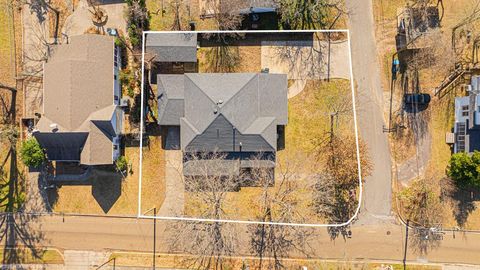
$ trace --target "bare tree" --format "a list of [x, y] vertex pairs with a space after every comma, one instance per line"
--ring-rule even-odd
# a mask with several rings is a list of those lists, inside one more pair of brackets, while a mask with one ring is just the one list
[[336, 183], [334, 178], [330, 174], [326, 173], [319, 173], [314, 176], [314, 183], [312, 188], [313, 192], [312, 206], [316, 214], [320, 215], [322, 217], [328, 218], [332, 216], [335, 212], [335, 207], [337, 206], [335, 201], [335, 197]]
[[170, 3], [174, 14], [174, 17], [173, 22], [171, 28], [172, 31], [179, 31], [183, 30], [182, 19], [182, 10], [184, 6], [183, 5], [182, 0], [174, 0]]
[[433, 186], [423, 179], [414, 182], [406, 189], [402, 191], [399, 195], [402, 202], [403, 210], [403, 218], [410, 220], [410, 224], [414, 229], [414, 237], [411, 237], [410, 245], [414, 248], [415, 251], [423, 255], [428, 253], [428, 251], [439, 246], [441, 238], [441, 234], [437, 229], [441, 224], [443, 217], [443, 207], [438, 194], [435, 190]]
[[[300, 174], [300, 164], [298, 161], [286, 160], [278, 166], [276, 176], [273, 172], [273, 169], [262, 166], [263, 159], [255, 158], [251, 161], [256, 169], [252, 170], [250, 177], [256, 186], [261, 186], [261, 193], [256, 201], [260, 209], [256, 219], [263, 222], [290, 223], [305, 223], [306, 221], [304, 214], [306, 210], [299, 201], [298, 192], [303, 188], [300, 184], [300, 178], [305, 177]], [[308, 242], [313, 235], [313, 230], [303, 227], [278, 225], [272, 224], [255, 224], [247, 226], [250, 236], [250, 248], [254, 255], [259, 258], [258, 269], [284, 269], [285, 267], [282, 260], [290, 255], [294, 252], [308, 256], [311, 252]]]
[[241, 8], [245, 7], [245, 2], [241, 0], [205, 0], [205, 8], [211, 12], [212, 12], [212, 17], [216, 25], [215, 29], [222, 30], [234, 30], [239, 28], [243, 17], [239, 13]]
[[205, 54], [207, 62], [207, 67], [208, 71], [215, 72], [234, 72], [237, 67], [240, 63], [240, 59], [238, 47], [234, 46], [230, 46], [227, 44], [223, 44], [221, 45], [208, 48]]
[[[316, 175], [313, 190], [313, 201], [312, 205], [316, 214], [323, 218], [330, 224], [340, 224], [349, 221], [354, 215], [359, 203], [357, 196], [357, 192], [360, 178], [355, 137], [351, 135], [345, 135], [339, 136], [331, 133], [328, 140], [324, 140], [317, 149], [317, 160], [325, 165], [324, 170], [321, 174]], [[372, 166], [365, 143], [359, 140], [360, 164], [362, 181], [370, 174]], [[340, 233], [345, 238], [349, 233], [349, 225], [341, 227], [329, 227], [328, 230], [332, 239], [335, 239]]]
[[[225, 205], [227, 192], [237, 189], [239, 184], [241, 177], [235, 176], [230, 162], [235, 161], [226, 160], [224, 155], [216, 153], [204, 154], [194, 154], [185, 156], [187, 160], [184, 169], [184, 173], [189, 174], [185, 178], [185, 188], [191, 199], [197, 203], [198, 207], [196, 215], [199, 218], [219, 220], [229, 219], [225, 209]], [[190, 269], [224, 269], [228, 262], [226, 257], [231, 256], [237, 248], [237, 236], [235, 224], [213, 221], [209, 222], [191, 221], [177, 221], [172, 227], [167, 229], [172, 236], [172, 243], [170, 247], [171, 251], [180, 251], [188, 254], [191, 256], [183, 261], [184, 266]]]
[[145, 0], [126, 0], [127, 6], [125, 12], [125, 16], [127, 21], [128, 29], [127, 29], [129, 40], [132, 46], [136, 50], [140, 50], [142, 43], [142, 35], [143, 31], [149, 30], [150, 25], [149, 21], [150, 19], [150, 15], [147, 10]]
[[50, 11], [54, 13], [55, 15], [54, 42], [54, 44], [57, 44], [58, 40], [59, 27], [60, 19], [60, 12], [57, 8], [53, 6], [49, 0], [15, 0], [15, 3], [17, 6], [28, 5], [31, 10], [31, 11], [36, 13], [39, 21], [40, 23], [44, 21], [46, 18], [47, 12]]

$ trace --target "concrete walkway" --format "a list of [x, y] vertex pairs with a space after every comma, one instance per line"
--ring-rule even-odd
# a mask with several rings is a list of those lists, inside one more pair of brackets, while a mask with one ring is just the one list
[[301, 92], [302, 92], [307, 82], [307, 80], [303, 79], [298, 79], [300, 80], [295, 80], [292, 85], [288, 88], [288, 99], [292, 98], [299, 94]]
[[330, 69], [328, 66], [329, 62], [328, 45], [327, 41], [287, 41], [283, 42], [273, 41], [263, 41], [261, 49], [261, 68], [269, 68], [271, 73], [283, 73], [287, 74], [289, 79], [314, 79], [339, 78], [350, 79], [349, 64], [348, 44], [346, 41], [331, 43], [330, 54]]
[[346, 41], [330, 43], [330, 54], [328, 54], [328, 42], [324, 41], [287, 41], [283, 42], [275, 41], [263, 41], [261, 49], [261, 68], [268, 68], [271, 73], [280, 73], [287, 74], [289, 80], [295, 80], [288, 90], [288, 98], [291, 98], [299, 94], [304, 88], [308, 79], [318, 79], [337, 78], [350, 79], [348, 51], [348, 44]]
[[81, 251], [74, 250], [66, 250], [64, 253], [64, 259], [65, 269], [74, 270], [89, 270], [96, 266], [101, 265], [109, 260], [110, 253], [106, 252]]
[[46, 202], [48, 201], [46, 192], [44, 189], [45, 185], [45, 181], [41, 178], [41, 174], [38, 172], [29, 172], [27, 175], [28, 179], [27, 183], [26, 200], [24, 206], [26, 212], [38, 212], [43, 213], [48, 212], [50, 207]]
[[[80, 0], [77, 6], [72, 14], [66, 20], [62, 32], [68, 36], [74, 36], [83, 34], [86, 30], [94, 25], [92, 21], [92, 14], [90, 13], [88, 4], [87, 0]], [[108, 28], [115, 28], [122, 31], [126, 35], [126, 22], [124, 16], [124, 9], [127, 5], [124, 3], [114, 3], [112, 4], [104, 4], [99, 6], [107, 12], [108, 19], [105, 25], [103, 26], [105, 30]]]
[[29, 4], [25, 4], [22, 8], [23, 34], [23, 72], [29, 75], [42, 77], [43, 71], [43, 63], [47, 53], [47, 43], [54, 41], [49, 38], [48, 26], [49, 24], [49, 17], [47, 11], [43, 9], [37, 9], [31, 8]]
[[165, 198], [163, 203], [158, 213], [159, 216], [164, 216], [177, 217], [183, 215], [184, 207], [184, 195], [185, 189], [183, 177], [182, 152], [178, 150], [165, 150], [166, 170], [165, 177], [166, 181]]

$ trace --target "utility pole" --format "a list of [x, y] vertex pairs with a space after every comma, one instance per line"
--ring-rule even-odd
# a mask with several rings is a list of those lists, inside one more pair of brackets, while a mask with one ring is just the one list
[[153, 270], [155, 270], [155, 262], [156, 246], [156, 207], [153, 208], [154, 217], [153, 222], [154, 220], [153, 237]]
[[407, 255], [408, 241], [409, 222], [408, 218], [406, 224], [406, 236], [405, 240], [404, 253], [403, 264], [404, 270], [406, 270], [406, 259]]
[[142, 214], [144, 215], [153, 210], [153, 245], [152, 262], [152, 269], [155, 270], [156, 268], [155, 264], [156, 246], [156, 217], [157, 211], [156, 207], [153, 207]]

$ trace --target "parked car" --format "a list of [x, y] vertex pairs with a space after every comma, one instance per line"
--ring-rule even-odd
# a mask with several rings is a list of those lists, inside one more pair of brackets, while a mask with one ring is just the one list
[[431, 98], [429, 94], [423, 93], [406, 93], [408, 94], [404, 94], [404, 104], [407, 105], [426, 105], [430, 102]]

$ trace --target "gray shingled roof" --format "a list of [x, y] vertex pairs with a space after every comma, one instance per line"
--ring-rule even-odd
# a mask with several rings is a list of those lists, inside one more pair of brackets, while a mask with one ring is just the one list
[[[183, 117], [180, 118], [182, 151], [190, 151], [214, 150], [219, 151], [275, 151], [277, 143], [277, 125], [286, 125], [288, 116], [287, 109], [287, 78], [285, 74], [226, 73], [216, 74], [202, 73], [180, 75], [158, 75], [159, 95], [162, 94], [162, 98], [159, 102], [159, 124], [165, 125], [173, 114], [176, 118], [180, 113], [179, 108], [183, 108]], [[228, 141], [216, 140], [214, 132], [222, 132], [221, 137], [233, 138], [234, 142]], [[183, 104], [176, 106], [170, 106], [172, 101], [179, 101], [183, 90]], [[178, 90], [176, 98], [169, 99], [174, 94], [168, 92]]]
[[[46, 149], [48, 158], [52, 160], [76, 160], [88, 165], [111, 164], [113, 153], [112, 138], [114, 130], [110, 122], [118, 107], [114, 105], [113, 80], [113, 65], [114, 45], [113, 38], [108, 36], [87, 34], [71, 37], [70, 44], [56, 46], [49, 60], [44, 66], [44, 81], [43, 114], [36, 127], [38, 131], [35, 135], [42, 147]], [[67, 134], [86, 134], [86, 138], [80, 137]], [[53, 132], [51, 125], [56, 125], [58, 129]]]
[[158, 121], [160, 125], [180, 125], [180, 118], [183, 117], [184, 108], [183, 104], [184, 104], [183, 98], [184, 98], [184, 75], [159, 75], [157, 79], [158, 94], [157, 99], [159, 100], [158, 104], [159, 116]]
[[152, 34], [147, 34], [146, 41], [146, 50], [147, 52], [155, 55], [155, 61], [160, 62], [197, 62], [197, 34], [193, 33], [154, 33]]

